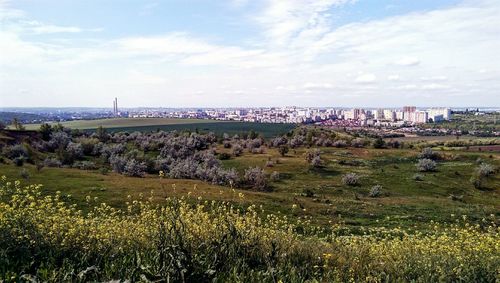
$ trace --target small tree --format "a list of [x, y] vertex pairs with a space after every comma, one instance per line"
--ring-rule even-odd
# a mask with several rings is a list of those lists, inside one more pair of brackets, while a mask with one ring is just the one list
[[39, 131], [41, 133], [42, 137], [42, 139], [46, 141], [50, 140], [53, 129], [51, 125], [47, 123], [45, 123], [41, 125]]
[[437, 166], [436, 162], [430, 159], [420, 159], [416, 165], [418, 171], [423, 172], [431, 172], [436, 170]]
[[25, 128], [22, 124], [18, 119], [19, 118], [14, 118], [12, 122], [12, 124], [14, 128], [15, 129], [20, 131], [25, 130]]
[[284, 157], [289, 151], [289, 147], [286, 145], [283, 145], [279, 146], [278, 150], [281, 156]]
[[385, 141], [381, 138], [380, 137], [376, 138], [373, 142], [373, 147], [377, 149], [384, 148], [385, 146]]
[[109, 135], [107, 133], [106, 129], [104, 127], [100, 126], [96, 129], [96, 135], [99, 140], [103, 142], [107, 141], [109, 139]]

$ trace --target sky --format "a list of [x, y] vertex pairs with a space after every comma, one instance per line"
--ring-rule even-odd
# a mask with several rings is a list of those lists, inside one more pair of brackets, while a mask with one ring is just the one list
[[0, 0], [0, 107], [111, 107], [115, 96], [121, 107], [252, 107], [256, 106], [375, 107], [396, 107], [404, 105], [461, 107], [472, 106], [500, 107], [500, 0], [229, 0], [225, 1], [197, 0], [81, 0]]

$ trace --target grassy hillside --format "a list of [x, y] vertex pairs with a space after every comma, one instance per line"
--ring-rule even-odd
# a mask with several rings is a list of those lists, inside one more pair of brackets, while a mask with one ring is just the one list
[[[225, 137], [189, 132], [112, 133], [101, 131], [92, 133], [55, 129], [51, 132], [6, 131], [0, 142], [0, 184], [0, 281], [108, 281], [112, 280], [194, 282], [430, 282], [442, 281], [493, 282], [498, 276], [499, 257], [500, 181], [500, 154], [494, 151], [472, 150], [474, 146], [491, 148], [498, 143], [495, 139], [479, 140], [464, 143], [436, 140], [393, 142], [348, 132], [316, 127], [299, 127], [288, 135], [265, 140], [253, 132], [239, 137]], [[223, 132], [236, 123], [218, 123]]]
[[[474, 222], [493, 214], [500, 216], [499, 188], [500, 178], [495, 176], [488, 180], [485, 190], [476, 190], [469, 181], [474, 174], [478, 158], [499, 167], [500, 159], [498, 154], [444, 151], [445, 160], [439, 161], [437, 172], [419, 173], [415, 167], [418, 150], [402, 149], [385, 149], [355, 148], [344, 149], [330, 148], [321, 148], [324, 165], [320, 168], [311, 168], [304, 159], [306, 149], [299, 149], [289, 152], [285, 157], [281, 157], [276, 149], [266, 149], [263, 154], [245, 153], [241, 156], [222, 161], [225, 168], [235, 168], [240, 172], [249, 167], [264, 167], [267, 173], [279, 172], [282, 179], [271, 183], [272, 192], [260, 192], [249, 190], [232, 190], [226, 187], [215, 186], [201, 181], [176, 179], [162, 179], [154, 175], [148, 175], [144, 178], [134, 178], [112, 173], [103, 176], [96, 170], [92, 171], [64, 168], [44, 168], [38, 173], [33, 165], [24, 165], [30, 176], [25, 182], [32, 184], [44, 183], [46, 192], [60, 191], [65, 195], [70, 194], [76, 203], [83, 203], [86, 195], [95, 196], [116, 207], [125, 202], [127, 194], [136, 197], [140, 194], [148, 195], [153, 191], [155, 201], [160, 203], [167, 197], [195, 196], [210, 200], [230, 201], [243, 205], [255, 204], [263, 207], [266, 211], [284, 214], [294, 218], [301, 217], [312, 217], [314, 223], [322, 225], [329, 223], [345, 223], [352, 227], [371, 226], [404, 226], [409, 227], [431, 221], [451, 221], [453, 215], [467, 215]], [[0, 168], [1, 173], [11, 178], [19, 178], [22, 169], [11, 164], [2, 164]], [[348, 173], [357, 173], [361, 178], [360, 184], [353, 187], [342, 185], [342, 177]], [[369, 197], [369, 191], [375, 185], [382, 185], [382, 195], [376, 198]], [[265, 167], [270, 159], [273, 163], [273, 167]], [[422, 180], [415, 180], [415, 174], [421, 175]], [[217, 151], [222, 152], [230, 150], [219, 147]], [[246, 195], [243, 199], [238, 197], [239, 193]]]

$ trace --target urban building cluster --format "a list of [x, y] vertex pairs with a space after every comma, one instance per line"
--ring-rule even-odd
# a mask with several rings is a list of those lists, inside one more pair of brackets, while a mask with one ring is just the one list
[[333, 108], [324, 109], [318, 108], [290, 107], [249, 108], [233, 109], [226, 108], [214, 109], [153, 109], [131, 110], [127, 112], [119, 112], [118, 109], [114, 109], [114, 115], [133, 118], [159, 117], [225, 120], [267, 123], [307, 123], [324, 122], [341, 126], [401, 126], [405, 124], [416, 125], [431, 122], [438, 122], [451, 119], [451, 108], [443, 108], [418, 109], [414, 106], [406, 106], [400, 109], [371, 109], [355, 108], [351, 109]]

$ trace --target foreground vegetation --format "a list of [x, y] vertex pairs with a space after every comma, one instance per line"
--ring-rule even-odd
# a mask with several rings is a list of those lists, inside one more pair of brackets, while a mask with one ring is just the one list
[[[365, 227], [421, 227], [431, 221], [451, 223], [453, 219], [450, 215], [468, 215], [470, 222], [477, 223], [490, 214], [500, 216], [499, 188], [500, 178], [497, 173], [500, 166], [499, 154], [493, 151], [467, 151], [466, 145], [492, 145], [500, 143], [499, 138], [461, 139], [415, 141], [391, 139], [384, 140], [349, 132], [311, 127], [300, 127], [287, 134], [270, 139], [251, 131], [238, 135], [219, 135], [188, 132], [110, 133], [103, 129], [92, 133], [80, 133], [61, 127], [42, 127], [40, 133], [4, 132], [8, 136], [2, 137], [0, 131], [0, 171], [10, 179], [22, 179], [29, 184], [44, 184], [44, 195], [59, 191], [72, 195], [72, 200], [81, 209], [86, 210], [85, 199], [87, 195], [96, 197], [114, 207], [123, 209], [127, 194], [134, 197], [155, 190], [154, 202], [161, 205], [166, 197], [182, 197], [188, 194], [210, 200], [227, 201], [240, 207], [255, 204], [272, 213], [285, 215], [293, 219], [308, 217], [315, 224], [343, 223], [356, 230]], [[490, 168], [489, 173], [478, 173], [482, 167]], [[236, 196], [242, 192], [246, 196], [243, 200]]]
[[125, 209], [119, 210], [88, 197], [89, 213], [84, 213], [65, 200], [71, 197], [63, 194], [41, 196], [41, 186], [23, 186], [18, 182], [11, 183], [3, 176], [0, 185], [0, 278], [6, 282], [25, 280], [58, 281], [102, 281], [111, 280], [195, 282], [220, 281], [258, 282], [351, 281], [385, 282], [412, 281], [424, 282], [440, 281], [493, 282], [498, 279], [500, 263], [500, 231], [491, 215], [476, 225], [471, 225], [463, 218], [458, 218], [454, 224], [446, 225], [430, 223], [430, 230], [425, 233], [399, 229], [367, 229], [363, 235], [345, 235], [342, 225], [316, 229], [308, 220], [291, 221], [284, 217], [269, 215], [264, 219], [258, 216], [258, 208], [254, 206], [238, 210], [229, 204], [198, 200], [198, 204], [189, 204], [186, 199], [168, 199], [164, 205], [155, 205], [147, 199], [129, 200]]
[[[301, 282], [305, 281], [342, 282], [460, 281], [493, 282], [498, 279], [500, 260], [499, 220], [500, 208], [498, 138], [459, 139], [446, 137], [420, 140], [393, 139], [366, 133], [309, 126], [298, 127], [284, 134], [272, 133], [272, 139], [252, 129], [229, 135], [221, 125], [216, 133], [201, 131], [172, 131], [115, 132], [101, 127], [89, 133], [45, 124], [37, 131], [0, 131], [0, 173], [5, 176], [0, 183], [0, 281], [107, 281], [112, 280], [194, 282]], [[9, 181], [21, 178], [23, 183]]]

